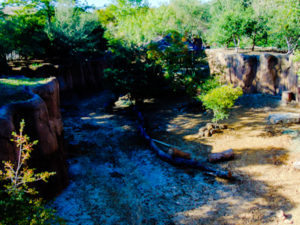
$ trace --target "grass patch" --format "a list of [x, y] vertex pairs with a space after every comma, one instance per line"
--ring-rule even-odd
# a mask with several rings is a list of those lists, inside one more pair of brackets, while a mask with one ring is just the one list
[[47, 78], [25, 78], [21, 77], [23, 78], [4, 78], [0, 79], [0, 85], [13, 86], [34, 86], [38, 85], [45, 84], [51, 79]]
[[24, 91], [24, 86], [36, 86], [44, 84], [48, 82], [49, 78], [4, 78], [0, 79], [0, 91], [1, 89], [0, 96], [0, 107], [10, 103], [15, 102], [27, 100], [31, 98], [30, 94], [29, 94]]

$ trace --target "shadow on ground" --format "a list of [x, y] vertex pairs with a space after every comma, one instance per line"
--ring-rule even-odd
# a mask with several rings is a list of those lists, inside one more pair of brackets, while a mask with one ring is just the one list
[[[70, 143], [70, 170], [71, 182], [69, 186], [53, 203], [59, 214], [66, 219], [68, 224], [206, 224], [257, 224], [268, 223], [277, 219], [276, 214], [279, 210], [290, 211], [293, 207], [293, 203], [279, 193], [269, 183], [256, 179], [253, 175], [240, 170], [243, 167], [251, 165], [279, 165], [284, 164], [286, 149], [237, 149], [237, 159], [231, 163], [226, 163], [215, 165], [232, 170], [238, 179], [231, 182], [206, 176], [199, 170], [177, 168], [160, 160], [149, 148], [140, 137], [136, 128], [137, 123], [134, 115], [125, 109], [116, 108], [113, 114], [107, 114], [102, 106], [109, 97], [109, 93], [105, 92], [93, 97], [84, 99], [76, 99], [65, 101], [63, 114], [66, 140]], [[155, 101], [144, 106], [143, 111], [149, 123], [149, 128], [153, 137], [162, 141], [178, 146], [181, 150], [189, 152], [196, 158], [202, 160], [212, 151], [212, 146], [207, 142], [203, 143], [196, 139], [190, 141], [183, 138], [189, 134], [194, 133], [210, 119], [210, 115], [201, 113], [191, 113], [185, 106], [186, 99], [172, 99], [166, 98], [159, 101]], [[268, 158], [269, 154], [273, 155], [278, 162]], [[262, 158], [256, 162], [257, 155]]]

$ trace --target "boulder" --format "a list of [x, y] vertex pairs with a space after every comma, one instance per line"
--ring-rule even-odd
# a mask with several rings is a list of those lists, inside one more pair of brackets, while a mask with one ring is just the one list
[[207, 123], [206, 126], [200, 128], [198, 132], [198, 137], [209, 137], [216, 133], [220, 133], [222, 129], [227, 129], [228, 126], [224, 124], [217, 124], [211, 123]]
[[293, 163], [293, 167], [298, 170], [300, 170], [300, 161], [297, 161]]
[[220, 129], [227, 129], [228, 127], [228, 125], [224, 124], [219, 124], [218, 127]]
[[285, 124], [296, 123], [300, 123], [300, 114], [296, 113], [273, 113], [275, 114], [270, 114], [267, 119], [268, 123], [271, 124]]
[[215, 134], [216, 132], [217, 134], [217, 130], [215, 129], [211, 129], [210, 132], [211, 135]]
[[211, 135], [209, 130], [205, 130], [204, 135], [204, 137], [210, 137]]
[[206, 127], [207, 131], [208, 129], [209, 131], [215, 127], [214, 124], [210, 123], [207, 123]]

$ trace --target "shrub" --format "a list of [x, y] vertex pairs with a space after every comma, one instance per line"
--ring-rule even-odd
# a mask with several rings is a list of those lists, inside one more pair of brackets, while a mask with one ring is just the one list
[[211, 90], [221, 86], [220, 77], [218, 76], [212, 76], [208, 78], [200, 85], [200, 88], [201, 94], [205, 94], [209, 92]]
[[225, 85], [213, 89], [211, 90], [206, 94], [201, 95], [200, 98], [202, 101], [204, 106], [208, 109], [212, 110], [214, 115], [212, 121], [217, 123], [220, 120], [222, 120], [229, 117], [229, 109], [233, 106], [235, 102], [238, 98], [240, 96], [243, 94], [242, 89], [239, 87], [235, 88], [231, 85]]
[[19, 134], [12, 132], [13, 139], [11, 140], [16, 144], [17, 150], [17, 161], [15, 165], [9, 161], [4, 163], [4, 170], [0, 172], [0, 180], [1, 184], [0, 195], [0, 224], [16, 224], [20, 225], [25, 224], [56, 224], [60, 223], [59, 219], [54, 215], [54, 210], [46, 208], [43, 204], [42, 199], [32, 197], [39, 193], [30, 184], [41, 180], [47, 182], [49, 177], [55, 174], [54, 172], [49, 172], [35, 173], [34, 169], [30, 169], [27, 164], [29, 158], [33, 149], [33, 146], [37, 144], [37, 141], [30, 142], [29, 137], [23, 133], [25, 125], [24, 120], [21, 120]]

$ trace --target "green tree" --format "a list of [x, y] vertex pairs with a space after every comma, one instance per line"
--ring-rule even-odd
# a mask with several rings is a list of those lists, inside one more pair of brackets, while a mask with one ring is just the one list
[[255, 46], [257, 42], [267, 38], [267, 34], [268, 30], [267, 21], [265, 17], [256, 15], [255, 12], [252, 7], [249, 7], [245, 12], [244, 19], [244, 23], [243, 27], [245, 36], [249, 37], [252, 41], [252, 46], [251, 50], [254, 51]]
[[140, 46], [150, 42], [159, 36], [166, 36], [170, 30], [176, 31], [182, 35], [186, 34], [190, 37], [195, 36], [202, 36], [207, 27], [207, 23], [209, 15], [207, 5], [203, 5], [197, 0], [187, 1], [189, 0], [174, 0], [168, 5], [163, 5], [157, 8], [151, 8], [146, 4], [143, 1], [138, 4], [134, 4], [130, 1], [120, 1], [120, 0], [98, 11], [100, 22], [104, 24], [108, 31], [108, 38], [114, 38], [123, 39], [126, 43], [135, 44]]
[[173, 17], [169, 18], [171, 26], [166, 28], [167, 31], [169, 29], [174, 30], [182, 34], [186, 33], [190, 36], [195, 36], [202, 37], [204, 32], [208, 29], [209, 12], [208, 8], [208, 4], [204, 4], [197, 0], [171, 0], [170, 5], [167, 7], [172, 11]]
[[46, 34], [44, 31], [45, 24], [53, 17], [55, 0], [33, 0], [29, 1], [21, 0], [5, 0], [2, 4], [4, 15], [2, 22], [2, 28], [0, 31], [0, 37], [2, 41], [4, 36], [6, 36], [6, 42], [4, 47], [9, 51], [15, 51], [19, 54], [23, 56], [30, 57], [40, 57], [46, 55], [47, 48], [49, 48], [50, 44]]
[[300, 2], [297, 0], [286, 0], [288, 1], [272, 0], [273, 8], [272, 14], [273, 12], [272, 29], [271, 31], [275, 36], [285, 40], [288, 51], [287, 53], [289, 54], [293, 53], [295, 49], [299, 46], [300, 42]]
[[226, 47], [230, 47], [232, 41], [234, 45], [237, 52], [240, 45], [241, 39], [245, 32], [244, 26], [245, 24], [245, 20], [244, 15], [245, 9], [243, 5], [240, 1], [234, 0], [228, 0], [226, 1], [215, 1], [212, 3], [211, 10], [212, 17], [211, 19], [210, 30], [208, 34], [208, 40], [213, 43], [216, 43], [220, 45], [226, 45]]
[[47, 33], [50, 40], [58, 55], [62, 56], [63, 55], [71, 56], [99, 54], [101, 51], [105, 50], [106, 44], [103, 38], [103, 33], [104, 31], [99, 22], [96, 14], [84, 11], [80, 8], [76, 7], [75, 3], [71, 0], [60, 0], [57, 5], [55, 9], [55, 15], [50, 23], [47, 27]]

